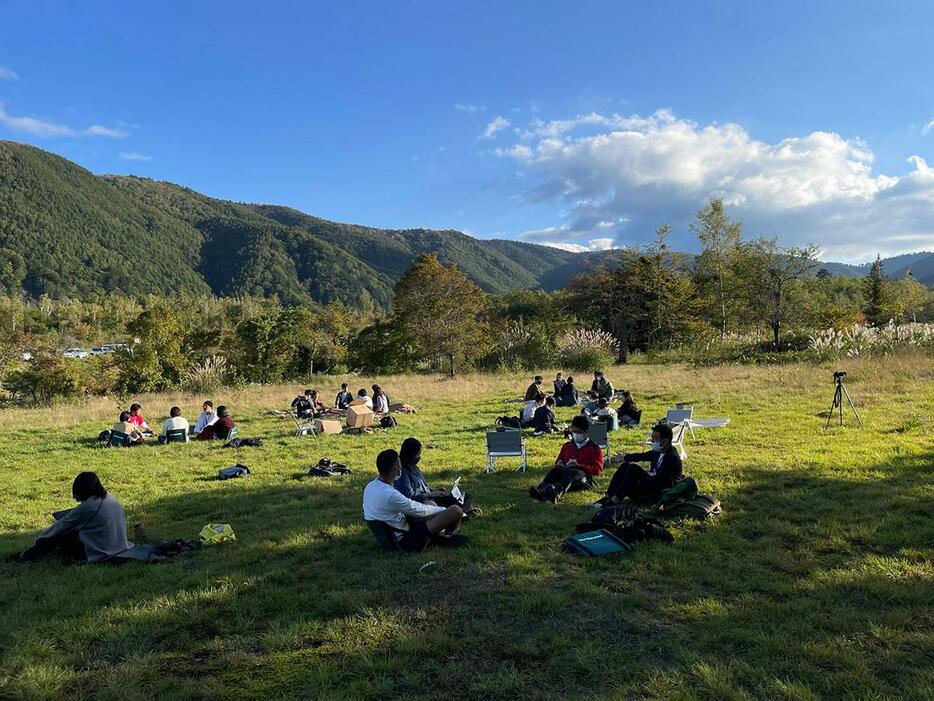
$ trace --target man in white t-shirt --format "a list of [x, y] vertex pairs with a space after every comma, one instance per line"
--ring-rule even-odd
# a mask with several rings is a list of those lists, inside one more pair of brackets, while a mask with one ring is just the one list
[[216, 422], [218, 418], [213, 404], [210, 400], [206, 400], [202, 406], [202, 412], [198, 418], [193, 432], [195, 435], [199, 434], [208, 426]]
[[181, 416], [181, 409], [174, 405], [170, 410], [170, 417], [164, 422], [162, 431], [159, 437], [164, 441], [167, 435], [168, 431], [183, 429], [185, 433], [185, 440], [188, 441], [189, 423], [185, 418]]
[[398, 453], [391, 449], [380, 452], [376, 461], [379, 477], [373, 480], [365, 487], [363, 495], [363, 513], [366, 521], [381, 521], [394, 531], [400, 549], [411, 552], [420, 551], [433, 539], [443, 538], [446, 545], [461, 545], [467, 542], [466, 536], [455, 534], [464, 516], [463, 510], [458, 506], [443, 507], [411, 500], [393, 487], [394, 481], [400, 476], [402, 469]]

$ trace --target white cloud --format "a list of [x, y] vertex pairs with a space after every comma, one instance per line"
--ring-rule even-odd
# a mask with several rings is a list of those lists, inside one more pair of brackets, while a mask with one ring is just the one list
[[477, 105], [470, 103], [456, 103], [453, 107], [457, 110], [471, 114], [474, 114], [486, 111], [486, 107], [481, 105]]
[[731, 123], [702, 126], [678, 117], [668, 109], [646, 116], [586, 114], [551, 121], [535, 120], [519, 133], [519, 142], [495, 151], [496, 155], [518, 161], [535, 185], [523, 194], [526, 202], [554, 202], [568, 206], [567, 223], [553, 231], [526, 232], [529, 239], [553, 241], [598, 240], [595, 235], [649, 239], [656, 225], [671, 222], [682, 246], [695, 245], [687, 227], [695, 212], [711, 197], [723, 198], [733, 215], [744, 220], [748, 235], [777, 235], [786, 244], [818, 243], [830, 255], [853, 257], [934, 246], [934, 172], [920, 156], [908, 158], [913, 168], [895, 177], [871, 172], [874, 154], [864, 142], [821, 131], [769, 143], [753, 139], [743, 127]]
[[119, 153], [119, 158], [123, 160], [134, 161], [139, 161], [146, 162], [151, 161], [153, 157], [150, 155], [132, 151], [124, 151]]
[[934, 127], [934, 119], [932, 119], [923, 126], [921, 130], [922, 135], [927, 135]]
[[6, 66], [0, 65], [0, 80], [19, 80], [19, 75], [15, 71], [10, 68]]
[[0, 125], [12, 131], [23, 133], [42, 138], [93, 136], [100, 136], [114, 138], [121, 138], [128, 135], [125, 131], [106, 127], [99, 125], [93, 125], [85, 129], [79, 129], [57, 122], [39, 117], [10, 115], [6, 110], [4, 103], [0, 101]]
[[509, 127], [511, 123], [508, 119], [500, 115], [496, 115], [488, 124], [479, 138], [484, 139], [491, 139], [499, 132]]

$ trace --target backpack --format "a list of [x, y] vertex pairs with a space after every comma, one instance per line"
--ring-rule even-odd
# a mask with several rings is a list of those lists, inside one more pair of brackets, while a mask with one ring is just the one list
[[398, 425], [396, 419], [390, 415], [386, 415], [381, 418], [379, 422], [380, 427], [386, 429], [395, 427]]
[[698, 488], [694, 479], [690, 477], [684, 477], [672, 487], [664, 490], [660, 493], [658, 502], [656, 506], [656, 513], [662, 509], [666, 508], [678, 503], [690, 501], [697, 497], [698, 493]]
[[669, 530], [659, 521], [641, 512], [635, 505], [627, 503], [602, 508], [595, 513], [590, 522], [578, 524], [577, 529], [579, 533], [603, 529], [608, 531], [627, 543], [649, 540], [659, 540], [665, 543], [673, 542], [673, 537]]
[[237, 464], [237, 465], [221, 468], [218, 472], [218, 479], [223, 480], [234, 478], [243, 477], [252, 473], [249, 468], [243, 465]]
[[258, 447], [262, 445], [262, 440], [259, 438], [237, 438], [232, 439], [223, 445], [223, 448]]
[[345, 474], [351, 474], [352, 470], [345, 465], [325, 457], [320, 459], [319, 462], [308, 470], [308, 475], [325, 477], [338, 476]]
[[582, 556], [595, 557], [611, 554], [624, 553], [631, 550], [631, 546], [610, 532], [603, 529], [599, 530], [577, 533], [566, 539], [563, 546], [568, 552]]
[[521, 419], [519, 417], [509, 416], [502, 416], [495, 420], [495, 424], [503, 429], [510, 428], [521, 429], [522, 427]]
[[721, 514], [721, 506], [719, 500], [707, 495], [698, 494], [692, 499], [684, 501], [680, 501], [672, 505], [657, 511], [657, 515], [663, 518], [691, 518], [697, 520], [703, 520]]

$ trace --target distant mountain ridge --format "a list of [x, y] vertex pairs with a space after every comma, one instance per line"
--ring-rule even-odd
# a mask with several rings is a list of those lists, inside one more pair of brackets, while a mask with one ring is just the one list
[[[104, 292], [175, 294], [184, 291], [222, 295], [274, 295], [291, 304], [338, 300], [365, 310], [389, 307], [394, 282], [420, 253], [434, 252], [447, 264], [454, 263], [487, 292], [498, 293], [524, 288], [560, 289], [576, 274], [613, 257], [613, 252], [579, 254], [541, 245], [507, 240], [479, 240], [453, 230], [391, 230], [332, 222], [284, 206], [240, 203], [211, 198], [179, 185], [129, 176], [98, 176], [57, 155], [16, 142], [0, 141], [0, 285], [8, 289], [24, 288], [29, 294], [88, 298]], [[918, 280], [934, 283], [934, 253], [895, 257], [886, 262], [895, 274], [910, 266]], [[866, 272], [858, 267], [829, 263], [824, 265], [837, 275], [861, 275]]]

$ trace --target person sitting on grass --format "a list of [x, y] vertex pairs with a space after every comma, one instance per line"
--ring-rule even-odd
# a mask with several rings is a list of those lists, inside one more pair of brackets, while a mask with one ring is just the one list
[[372, 389], [373, 393], [372, 397], [372, 401], [374, 413], [381, 414], [389, 414], [389, 398], [378, 384], [373, 384]]
[[479, 509], [472, 509], [470, 495], [463, 491], [461, 499], [456, 498], [448, 490], [431, 488], [418, 466], [421, 459], [422, 445], [420, 441], [413, 437], [409, 437], [402, 442], [399, 453], [401, 468], [400, 476], [394, 481], [394, 487], [405, 496], [415, 501], [446, 507], [455, 505], [460, 506], [466, 515], [479, 515]]
[[533, 401], [538, 394], [542, 393], [541, 388], [543, 381], [543, 376], [535, 376], [532, 382], [527, 389], [524, 397], [524, 401]]
[[132, 446], [144, 445], [145, 437], [138, 429], [136, 424], [131, 421], [131, 414], [127, 411], [122, 411], [118, 418], [118, 422], [113, 425], [111, 431], [126, 434], [129, 438], [128, 444]]
[[467, 542], [467, 537], [456, 533], [465, 513], [456, 505], [445, 507], [416, 501], [405, 496], [392, 486], [402, 472], [399, 455], [394, 449], [383, 450], [377, 457], [376, 464], [379, 476], [366, 485], [363, 494], [363, 514], [365, 520], [382, 522], [391, 529], [400, 549], [409, 552], [422, 551], [431, 540], [446, 545], [461, 545]]
[[193, 432], [195, 435], [199, 434], [208, 426], [214, 423], [217, 419], [217, 415], [214, 409], [213, 401], [205, 400], [202, 406], [202, 411], [197, 420]]
[[579, 402], [579, 395], [572, 376], [569, 376], [563, 385], [560, 393], [556, 393], [555, 400], [557, 406], [576, 406]]
[[623, 403], [616, 411], [618, 419], [620, 425], [627, 427], [637, 426], [640, 422], [641, 414], [630, 391], [624, 390], [622, 393]]
[[154, 432], [147, 424], [141, 413], [141, 406], [138, 402], [130, 405], [129, 411], [130, 415], [130, 423], [134, 424], [139, 432], [144, 435], [152, 435]]
[[234, 421], [226, 407], [222, 405], [217, 408], [217, 420], [208, 426], [200, 433], [196, 436], [198, 440], [214, 440], [212, 439], [225, 440], [228, 438], [230, 432], [235, 426]]
[[185, 434], [185, 441], [188, 442], [189, 422], [181, 414], [181, 409], [177, 406], [173, 406], [170, 410], [170, 417], [165, 420], [160, 437], [160, 442], [165, 442], [169, 430], [184, 430]]
[[[672, 427], [665, 423], [659, 423], [652, 428], [652, 449], [646, 452], [614, 456], [610, 461], [623, 463], [616, 471], [611, 480], [605, 496], [593, 505], [598, 508], [618, 504], [627, 498], [640, 503], [653, 503], [657, 501], [662, 491], [672, 487], [682, 478], [682, 461], [678, 450], [672, 445], [673, 435]], [[649, 471], [645, 470], [635, 463], [649, 462]]]
[[543, 406], [545, 401], [545, 394], [539, 393], [532, 398], [534, 399], [527, 402], [520, 415], [520, 423], [523, 428], [531, 428], [534, 424], [534, 416], [537, 409]]
[[353, 399], [352, 395], [348, 390], [348, 385], [342, 382], [340, 390], [336, 396], [335, 403], [336, 408], [343, 410], [347, 408], [347, 407]]
[[315, 414], [315, 408], [311, 396], [313, 390], [307, 388], [303, 394], [299, 395], [292, 400], [291, 407], [295, 410], [296, 416], [300, 419], [307, 419], [314, 418]]
[[94, 472], [80, 472], [72, 483], [72, 495], [79, 505], [68, 510], [54, 513], [55, 522], [38, 537], [30, 548], [9, 558], [13, 561], [23, 563], [36, 560], [56, 551], [66, 559], [75, 562], [99, 562], [122, 554], [134, 547], [127, 537], [125, 511], [116, 498], [105, 489]]
[[352, 403], [357, 402], [357, 403], [361, 402], [370, 409], [373, 410], [373, 403], [372, 398], [368, 396], [367, 391], [364, 387], [358, 390], [357, 395]]
[[554, 392], [554, 396], [557, 397], [561, 395], [564, 387], [566, 383], [563, 377], [563, 373], [558, 372], [553, 382]]
[[598, 399], [601, 398], [605, 398], [608, 400], [612, 400], [615, 391], [611, 382], [605, 378], [603, 371], [599, 370], [594, 372], [594, 378], [591, 389], [592, 392], [596, 393]]
[[590, 423], [586, 417], [579, 415], [573, 418], [571, 426], [572, 439], [563, 446], [556, 460], [555, 465], [545, 476], [540, 485], [530, 487], [530, 496], [537, 501], [557, 503], [566, 492], [588, 488], [594, 478], [599, 476], [603, 470], [603, 451], [588, 439]]
[[555, 424], [555, 416], [554, 412], [555, 400], [551, 395], [545, 398], [544, 404], [536, 409], [533, 418], [533, 427], [535, 436], [559, 431]]

